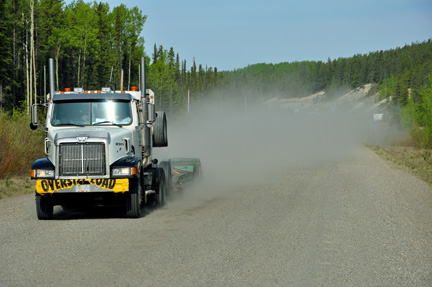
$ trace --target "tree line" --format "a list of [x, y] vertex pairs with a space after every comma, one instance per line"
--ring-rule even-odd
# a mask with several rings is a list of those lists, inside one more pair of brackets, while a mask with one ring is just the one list
[[77, 1], [65, 6], [62, 0], [5, 0], [0, 3], [1, 18], [0, 27], [0, 68], [3, 105], [6, 110], [10, 110], [22, 102], [26, 102], [27, 106], [39, 100], [46, 94], [46, 79], [48, 58], [55, 58], [55, 67], [56, 91], [61, 87], [80, 87], [85, 86], [91, 89], [99, 88], [111, 79], [113, 83], [119, 82], [121, 68], [125, 70], [125, 78], [128, 84], [135, 79], [138, 69], [130, 64], [144, 54], [143, 39], [140, 35], [146, 18], [138, 8], [129, 9], [123, 5], [110, 9], [108, 4], [100, 2], [88, 3]]
[[[432, 70], [432, 39], [423, 42], [385, 51], [370, 52], [369, 54], [358, 54], [348, 58], [329, 59], [325, 62], [321, 61], [286, 62], [275, 64], [254, 64], [241, 69], [224, 73], [232, 85], [247, 85], [259, 94], [265, 93], [278, 95], [285, 98], [294, 97], [300, 97], [324, 90], [341, 87], [354, 88], [371, 83], [379, 86], [383, 98], [394, 94], [399, 102], [406, 103], [407, 89], [411, 87], [414, 98], [418, 93], [419, 89], [427, 82], [427, 78]], [[395, 93], [396, 83], [400, 88], [399, 94]]]
[[[66, 6], [62, 0], [2, 0], [0, 4], [0, 95], [1, 111], [11, 111], [18, 106], [28, 106], [43, 99], [48, 92], [47, 67], [49, 57], [55, 59], [55, 90], [67, 88], [82, 87], [89, 90], [95, 90], [108, 85], [116, 89], [129, 90], [131, 86], [139, 86], [139, 70], [140, 58], [144, 56], [144, 39], [141, 35], [147, 17], [138, 7], [128, 8], [123, 4], [111, 9], [107, 3], [98, 2], [86, 3], [82, 0], [74, 1]], [[193, 62], [190, 70], [186, 66], [186, 61], [181, 61], [172, 47], [168, 51], [161, 46], [156, 47], [151, 58], [146, 56], [147, 77], [147, 87], [154, 89], [160, 100], [159, 108], [167, 108], [172, 112], [185, 107], [188, 90], [195, 97], [204, 94], [206, 89], [214, 85], [218, 77], [217, 68], [198, 66]]]
[[195, 57], [189, 70], [185, 59], [181, 61], [178, 54], [175, 53], [173, 47], [168, 50], [163, 48], [163, 46], [155, 44], [153, 49], [152, 58], [148, 60], [147, 86], [153, 90], [157, 98], [156, 105], [156, 109], [164, 110], [173, 115], [181, 115], [187, 111], [191, 101], [196, 101], [207, 97], [214, 89], [223, 85], [224, 81], [224, 76], [216, 68], [196, 64]]

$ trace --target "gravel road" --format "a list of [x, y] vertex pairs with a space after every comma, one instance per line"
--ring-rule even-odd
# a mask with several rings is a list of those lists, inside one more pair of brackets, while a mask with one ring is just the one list
[[342, 160], [327, 161], [301, 166], [262, 171], [261, 176], [237, 185], [209, 185], [204, 182], [200, 187], [168, 202], [163, 209], [145, 210], [146, 215], [139, 219], [123, 219], [116, 208], [100, 208], [93, 210], [72, 210], [67, 213], [56, 207], [55, 219], [50, 221], [37, 221], [33, 195], [0, 200], [0, 286], [393, 286], [432, 286], [432, 189], [425, 183], [384, 160], [366, 148], [361, 147]]

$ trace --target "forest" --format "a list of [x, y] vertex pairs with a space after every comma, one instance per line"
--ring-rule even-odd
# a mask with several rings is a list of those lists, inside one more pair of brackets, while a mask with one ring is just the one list
[[351, 89], [371, 83], [380, 93], [381, 98], [392, 98], [388, 107], [394, 115], [393, 119], [398, 126], [416, 133], [420, 130], [424, 139], [422, 145], [432, 148], [432, 40], [428, 39], [385, 51], [373, 51], [367, 54], [358, 54], [348, 58], [329, 59], [325, 61], [313, 61], [253, 64], [233, 71], [220, 71], [216, 68], [183, 60], [173, 47], [167, 49], [161, 45], [154, 44], [153, 51], [144, 51], [145, 37], [142, 33], [147, 17], [138, 7], [129, 8], [124, 4], [111, 8], [107, 3], [75, 1], [68, 5], [61, 0], [2, 0], [0, 5], [0, 113], [11, 116], [14, 110], [27, 111], [32, 104], [43, 100], [47, 92], [47, 65], [49, 57], [55, 60], [55, 74], [56, 90], [62, 90], [67, 87], [83, 87], [90, 90], [110, 85], [117, 89], [129, 90], [131, 86], [138, 86], [140, 57], [146, 56], [147, 87], [153, 89], [158, 98], [158, 109], [162, 109], [172, 116], [186, 114], [189, 94], [192, 102], [198, 102], [209, 97], [241, 98], [246, 95], [257, 103], [273, 96], [285, 98], [306, 96], [319, 91], [329, 91], [341, 89]]
[[[132, 86], [138, 86], [140, 58], [145, 55], [142, 31], [147, 17], [138, 7], [128, 8], [123, 4], [111, 9], [107, 3], [75, 1], [66, 6], [62, 0], [6, 0], [0, 2], [0, 90], [1, 110], [10, 111], [19, 106], [29, 107], [33, 102], [42, 101], [47, 92], [47, 65], [49, 57], [55, 59], [55, 73], [56, 91], [68, 87], [83, 87], [88, 90], [99, 89], [109, 84], [116, 89], [128, 90]], [[155, 45], [152, 57], [146, 56], [147, 84], [157, 95], [161, 95], [160, 107], [169, 105], [170, 111], [176, 110], [184, 101], [185, 96], [178, 96], [186, 94], [188, 89], [194, 94], [212, 87], [217, 78], [217, 68], [204, 67], [193, 62], [189, 70], [186, 66], [186, 61], [181, 61], [172, 48], [168, 50]]]

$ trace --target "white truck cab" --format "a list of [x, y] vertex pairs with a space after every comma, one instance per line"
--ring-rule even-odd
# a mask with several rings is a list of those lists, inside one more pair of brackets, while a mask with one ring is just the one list
[[[114, 91], [109, 88], [103, 88], [97, 91], [86, 91], [81, 88], [59, 92], [50, 91], [46, 104], [35, 104], [32, 108], [32, 129], [42, 126], [46, 132], [45, 145], [46, 158], [36, 160], [32, 166], [31, 178], [36, 180], [36, 211], [39, 219], [52, 219], [54, 206], [85, 202], [92, 202], [99, 198], [109, 202], [124, 202], [126, 207], [126, 216], [135, 218], [140, 216], [142, 203], [165, 204], [166, 188], [165, 173], [171, 173], [170, 168], [162, 168], [152, 157], [152, 147], [164, 147], [168, 145], [166, 116], [164, 112], [154, 112], [155, 100], [154, 93], [145, 87], [145, 77], [141, 78], [141, 92], [134, 87], [129, 91]], [[41, 105], [47, 108], [45, 124], [41, 125], [37, 122], [37, 109]], [[50, 78], [53, 83], [53, 62], [50, 58]], [[142, 75], [144, 75], [144, 62], [142, 58]]]

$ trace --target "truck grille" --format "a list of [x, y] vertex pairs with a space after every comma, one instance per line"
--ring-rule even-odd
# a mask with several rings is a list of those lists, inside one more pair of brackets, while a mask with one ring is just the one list
[[59, 170], [60, 176], [71, 176], [94, 175], [106, 175], [105, 147], [104, 143], [65, 143], [60, 145], [59, 152]]

